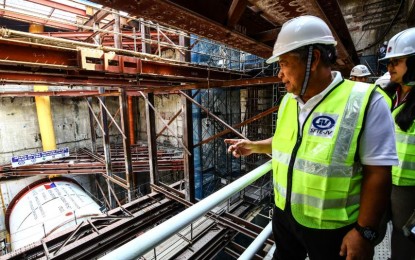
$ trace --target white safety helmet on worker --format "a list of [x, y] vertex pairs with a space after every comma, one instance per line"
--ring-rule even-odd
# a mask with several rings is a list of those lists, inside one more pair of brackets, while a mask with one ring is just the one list
[[391, 73], [387, 72], [386, 73], [377, 79], [374, 84], [381, 87], [383, 89], [385, 88], [390, 81], [390, 74]]
[[367, 66], [363, 65], [357, 65], [351, 69], [350, 77], [365, 77], [371, 75], [371, 74]]
[[279, 60], [279, 56], [286, 53], [294, 50], [304, 46], [315, 44], [336, 45], [337, 43], [334, 38], [329, 28], [325, 22], [321, 19], [314, 16], [307, 15], [303, 16], [300, 16], [290, 20], [283, 24], [281, 30], [275, 43], [273, 51], [273, 55], [265, 62], [272, 63]]
[[378, 60], [381, 61], [388, 60], [392, 58], [399, 58], [408, 56], [415, 55], [415, 28], [409, 28], [397, 34], [390, 39], [387, 48], [385, 57], [384, 57]]
[[404, 85], [415, 86], [415, 28], [410, 28], [398, 33], [392, 37], [389, 41], [387, 48], [386, 54], [384, 58], [379, 59], [379, 61], [388, 63], [392, 59], [406, 59], [407, 70], [403, 76], [402, 79]]

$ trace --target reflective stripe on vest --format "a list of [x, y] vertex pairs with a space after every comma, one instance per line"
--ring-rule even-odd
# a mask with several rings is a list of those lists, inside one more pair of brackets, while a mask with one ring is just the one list
[[408, 144], [415, 144], [415, 136], [413, 135], [411, 136], [404, 133], [398, 132], [396, 134], [396, 142]]
[[393, 102], [391, 97], [380, 87], [376, 87], [376, 91], [382, 95], [388, 106], [391, 111], [392, 109], [392, 104]]
[[[415, 123], [413, 123], [407, 132], [402, 131], [395, 121], [396, 145], [399, 162], [399, 165], [392, 167], [392, 184], [399, 186], [415, 186]], [[397, 117], [396, 116], [403, 107], [403, 104], [402, 104], [392, 112], [393, 118]]]
[[[357, 172], [361, 171], [361, 167], [357, 166], [359, 169], [354, 169], [354, 165], [350, 166], [342, 165], [326, 165], [317, 163], [302, 159], [297, 158], [294, 165], [294, 169], [297, 170], [306, 172], [310, 174], [317, 175], [324, 177], [344, 177], [353, 176]], [[288, 165], [290, 161], [291, 154], [282, 153], [278, 151], [273, 151], [273, 158], [279, 162]]]
[[[339, 205], [343, 205], [350, 206], [357, 204], [360, 200], [360, 195], [358, 194], [350, 196], [348, 199], [331, 199], [321, 200], [315, 197], [309, 196], [302, 194], [294, 193], [291, 198], [291, 202], [293, 203], [300, 204], [305, 204], [305, 202], [311, 206], [315, 207], [316, 208], [327, 209], [338, 208]], [[278, 192], [280, 194], [285, 197], [286, 197], [286, 189], [277, 183], [274, 182], [274, 187]]]
[[[351, 82], [346, 80], [330, 92], [313, 110], [304, 123], [303, 137], [298, 145], [298, 151], [294, 159], [296, 143], [298, 138], [298, 123], [293, 122], [293, 118], [297, 118], [297, 103], [289, 93], [285, 96], [281, 104], [285, 106], [279, 109], [284, 112], [278, 114], [277, 129], [273, 139], [273, 159], [275, 202], [279, 208], [284, 209], [288, 193], [287, 185], [289, 172], [292, 171], [292, 185], [290, 205], [294, 218], [301, 224], [309, 228], [332, 229], [348, 225], [356, 221], [358, 214], [360, 196], [361, 168], [360, 164], [355, 162], [358, 137], [363, 123], [364, 113], [374, 86], [368, 84]], [[319, 122], [321, 118], [328, 120]], [[292, 160], [295, 160], [290, 170]], [[320, 124], [321, 129], [315, 128]], [[334, 123], [330, 129], [330, 122]]]

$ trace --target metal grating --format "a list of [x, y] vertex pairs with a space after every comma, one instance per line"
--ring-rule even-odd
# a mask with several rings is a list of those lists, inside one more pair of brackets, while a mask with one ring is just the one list
[[389, 259], [391, 255], [390, 252], [391, 236], [392, 230], [392, 226], [391, 222], [388, 222], [387, 227], [386, 233], [384, 238], [382, 242], [375, 247], [375, 249], [374, 260], [385, 260]]

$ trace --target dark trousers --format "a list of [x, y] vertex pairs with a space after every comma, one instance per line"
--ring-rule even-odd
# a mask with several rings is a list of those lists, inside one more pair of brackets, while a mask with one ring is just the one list
[[274, 259], [281, 260], [304, 260], [308, 254], [310, 260], [316, 260], [318, 259], [325, 260], [346, 259], [339, 255], [341, 245], [343, 238], [354, 226], [350, 225], [343, 228], [332, 230], [327, 230], [311, 229], [303, 226], [297, 223], [290, 212], [285, 212], [274, 206], [273, 223], [273, 233], [276, 245], [276, 249], [274, 253]]
[[392, 185], [391, 202], [391, 216], [393, 228], [392, 234], [391, 245], [391, 252], [392, 260], [415, 260], [415, 242], [407, 237], [405, 237], [402, 228], [408, 220], [415, 208], [415, 186], [398, 186]]

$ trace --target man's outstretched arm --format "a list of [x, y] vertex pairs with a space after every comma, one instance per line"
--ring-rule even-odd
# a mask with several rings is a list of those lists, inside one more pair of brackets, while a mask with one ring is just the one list
[[231, 145], [228, 148], [228, 153], [232, 153], [237, 159], [241, 156], [247, 156], [254, 153], [261, 153], [265, 154], [268, 153], [268, 154], [272, 152], [272, 137], [267, 139], [258, 141], [253, 141], [242, 139], [225, 139], [224, 142]]

